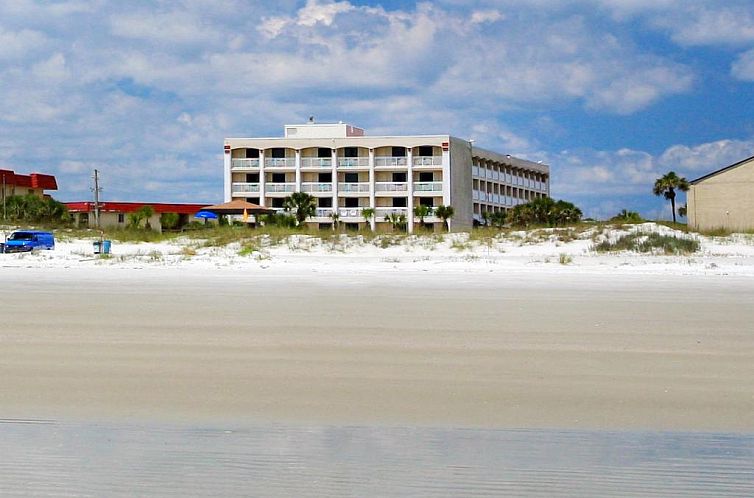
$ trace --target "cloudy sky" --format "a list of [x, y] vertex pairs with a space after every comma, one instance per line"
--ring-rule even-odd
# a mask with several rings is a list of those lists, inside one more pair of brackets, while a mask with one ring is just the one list
[[253, 1], [235, 0], [114, 1], [100, 0], [2, 0], [0, 8], [0, 166], [22, 172], [49, 172], [59, 176], [59, 200], [89, 200], [92, 169], [101, 170], [105, 200], [213, 202], [222, 200], [222, 145], [224, 136], [281, 136], [283, 124], [302, 122], [311, 114], [319, 121], [345, 121], [366, 128], [370, 135], [451, 133], [484, 147], [552, 165], [552, 196], [577, 202], [590, 217], [607, 217], [626, 207], [651, 217], [670, 216], [663, 200], [650, 195], [654, 179], [671, 169], [691, 179], [754, 155], [754, 0], [436, 0], [432, 2], [300, 0]]

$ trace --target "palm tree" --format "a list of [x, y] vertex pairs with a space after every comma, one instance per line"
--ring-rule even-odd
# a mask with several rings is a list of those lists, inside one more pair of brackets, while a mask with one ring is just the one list
[[440, 205], [435, 210], [435, 214], [442, 219], [447, 228], [449, 232], [450, 228], [448, 221], [454, 214], [454, 209], [452, 206], [448, 206]]
[[497, 211], [489, 214], [489, 220], [494, 226], [501, 229], [505, 222], [508, 214], [504, 211]]
[[283, 205], [284, 209], [289, 212], [293, 210], [297, 226], [301, 226], [306, 220], [308, 218], [316, 214], [316, 199], [312, 196], [303, 192], [295, 192], [285, 199]]
[[686, 217], [687, 215], [687, 204], [683, 204], [685, 205], [679, 207], [678, 210], [678, 215], [682, 217]]
[[419, 218], [421, 225], [423, 226], [425, 225], [424, 218], [431, 215], [433, 211], [432, 207], [425, 205], [419, 204], [414, 207], [414, 215]]
[[332, 219], [333, 223], [333, 230], [337, 230], [339, 226], [340, 215], [336, 207], [331, 214], [328, 216]]
[[689, 190], [689, 183], [687, 179], [682, 177], [677, 176], [675, 172], [672, 171], [657, 179], [654, 185], [653, 190], [654, 195], [658, 196], [662, 195], [671, 202], [671, 207], [673, 218], [673, 222], [676, 223], [676, 209], [675, 205], [676, 189], [685, 192]]
[[370, 220], [374, 217], [376, 212], [374, 208], [369, 207], [367, 208], [363, 208], [362, 211], [362, 215], [364, 218], [367, 224], [371, 225]]
[[385, 221], [391, 224], [393, 230], [404, 230], [406, 223], [406, 215], [395, 212], [391, 212], [384, 217], [384, 221]]

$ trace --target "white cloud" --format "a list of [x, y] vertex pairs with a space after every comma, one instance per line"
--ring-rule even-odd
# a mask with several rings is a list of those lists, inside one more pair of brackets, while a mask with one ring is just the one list
[[503, 20], [505, 17], [502, 13], [496, 10], [477, 10], [472, 13], [470, 20], [471, 24], [483, 24], [492, 23]]
[[3, 30], [0, 25], [0, 61], [12, 59], [17, 59], [25, 56], [30, 52], [42, 48], [47, 41], [47, 37], [42, 33], [37, 31], [25, 29], [18, 31]]
[[740, 55], [732, 65], [731, 74], [737, 79], [745, 81], [754, 81], [754, 48]]

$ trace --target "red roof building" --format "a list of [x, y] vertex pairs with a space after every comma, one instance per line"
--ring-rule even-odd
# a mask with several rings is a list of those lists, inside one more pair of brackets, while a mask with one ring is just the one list
[[[125, 228], [128, 223], [127, 215], [135, 212], [145, 206], [151, 206], [155, 214], [148, 220], [149, 224], [154, 230], [162, 231], [161, 214], [174, 213], [179, 215], [179, 221], [178, 226], [182, 226], [193, 220], [193, 216], [207, 204], [150, 203], [146, 202], [99, 202], [99, 209], [100, 227], [106, 227]], [[94, 202], [69, 202], [65, 204], [69, 212], [78, 226], [84, 226], [92, 228], [96, 226]]]
[[13, 170], [0, 169], [0, 192], [3, 196], [20, 195], [36, 195], [41, 196], [45, 195], [45, 190], [58, 190], [56, 179], [53, 175], [34, 173], [27, 175], [16, 174]]

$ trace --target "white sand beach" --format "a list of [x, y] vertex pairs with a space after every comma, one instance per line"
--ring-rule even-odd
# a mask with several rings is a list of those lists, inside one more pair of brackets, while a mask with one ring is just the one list
[[[152, 244], [115, 244], [111, 259], [94, 258], [89, 240], [60, 242], [53, 253], [0, 256], [0, 276], [4, 289], [0, 358], [0, 404], [3, 418], [158, 420], [193, 423], [219, 420], [354, 424], [393, 424], [501, 428], [524, 427], [754, 431], [754, 307], [754, 243], [749, 235], [702, 240], [702, 251], [692, 256], [643, 255], [631, 253], [597, 254], [590, 250], [591, 240], [502, 242], [488, 246], [465, 242], [460, 234], [434, 245], [422, 239], [384, 248], [350, 238], [333, 243], [302, 238], [239, 257], [239, 247], [198, 248], [192, 256], [180, 248], [191, 242]], [[560, 253], [573, 259], [561, 265]]]

